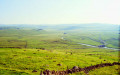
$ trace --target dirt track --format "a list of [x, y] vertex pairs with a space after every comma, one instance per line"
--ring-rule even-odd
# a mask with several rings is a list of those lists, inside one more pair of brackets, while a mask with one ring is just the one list
[[53, 71], [55, 70], [52, 71], [46, 70], [40, 73], [42, 74], [39, 75], [66, 75], [74, 73], [83, 71], [87, 74], [90, 70], [96, 69], [101, 67], [110, 66], [116, 65], [120, 65], [120, 63], [118, 62], [114, 62], [112, 63], [103, 63], [91, 66], [86, 67], [84, 68], [76, 67], [76, 66], [71, 69], [68, 69], [64, 71]]

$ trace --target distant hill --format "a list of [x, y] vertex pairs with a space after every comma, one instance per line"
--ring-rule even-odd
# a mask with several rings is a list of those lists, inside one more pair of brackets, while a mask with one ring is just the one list
[[1, 29], [6, 27], [9, 28], [7, 27], [14, 28], [19, 28], [17, 29], [21, 28], [25, 28], [40, 29], [49, 29], [64, 30], [74, 30], [78, 29], [87, 30], [94, 30], [109, 31], [118, 31], [119, 29], [119, 25], [109, 24], [105, 24], [95, 23], [92, 23], [88, 24], [58, 24], [54, 25], [44, 24], [37, 25], [31, 24], [10, 24], [4, 25], [6, 24], [0, 24], [0, 27]]

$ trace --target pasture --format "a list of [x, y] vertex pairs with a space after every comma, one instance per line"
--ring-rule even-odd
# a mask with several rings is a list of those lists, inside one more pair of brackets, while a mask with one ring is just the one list
[[[12, 28], [14, 29], [6, 29], [0, 30], [0, 75], [9, 75], [7, 74], [16, 75], [38, 75], [45, 70], [49, 70], [51, 71], [53, 70], [58, 71], [62, 71], [67, 69], [71, 69], [75, 66], [82, 68], [93, 65], [104, 63], [109, 63], [118, 62], [119, 58], [119, 51], [117, 50], [108, 49], [95, 47], [91, 47], [83, 45], [77, 44], [79, 43], [83, 43], [97, 46], [101, 45], [101, 39], [103, 40], [108, 44], [105, 46], [113, 48], [118, 48], [118, 32], [109, 32], [95, 31], [78, 30], [70, 31], [60, 30], [40, 29], [38, 30], [30, 28], [16, 29]], [[109, 66], [93, 70], [89, 72], [90, 75], [99, 74], [99, 75], [104, 74], [108, 74], [117, 75], [118, 73], [118, 65], [113, 65], [115, 66]], [[83, 70], [82, 72], [74, 73], [71, 75], [84, 75], [86, 74]]]

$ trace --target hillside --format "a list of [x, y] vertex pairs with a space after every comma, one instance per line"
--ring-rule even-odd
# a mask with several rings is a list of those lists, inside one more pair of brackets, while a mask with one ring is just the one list
[[[80, 24], [74, 24], [66, 25], [62, 24], [64, 25], [51, 25], [53, 26], [48, 25], [42, 26], [44, 25], [35, 25], [37, 26], [31, 25], [1, 25], [0, 28], [0, 75], [9, 75], [7, 74], [16, 75], [40, 75], [42, 72], [43, 74], [48, 72], [46, 71], [55, 72], [60, 72], [72, 75], [87, 75], [85, 74], [93, 75], [97, 74], [102, 75], [106, 74], [106, 75], [110, 74], [114, 75], [118, 75], [119, 70], [118, 69], [119, 61], [119, 33], [118, 29], [119, 30], [117, 25], [108, 25], [108, 24], [104, 26], [101, 24], [94, 25], [94, 28], [92, 25], [94, 24], [84, 24], [86, 25]], [[73, 67], [77, 67], [76, 71]], [[100, 67], [95, 67], [96, 65]], [[118, 64], [114, 64], [114, 63], [118, 63]], [[106, 45], [103, 47], [101, 46]], [[93, 69], [90, 68], [94, 67], [93, 68]]]

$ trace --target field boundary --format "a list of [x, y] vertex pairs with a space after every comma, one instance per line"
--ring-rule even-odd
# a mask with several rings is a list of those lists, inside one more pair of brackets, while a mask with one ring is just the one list
[[89, 71], [92, 70], [102, 67], [110, 66], [119, 65], [120, 65], [120, 63], [118, 62], [114, 62], [112, 63], [103, 63], [95, 65], [82, 68], [75, 66], [71, 69], [68, 69], [64, 71], [58, 71], [52, 70], [54, 71], [44, 70], [43, 73], [42, 71], [40, 75], [66, 75], [79, 72], [84, 71], [87, 75]]

